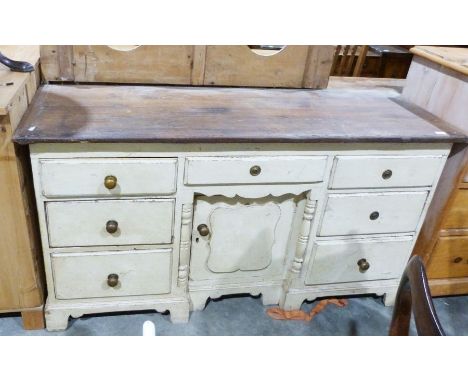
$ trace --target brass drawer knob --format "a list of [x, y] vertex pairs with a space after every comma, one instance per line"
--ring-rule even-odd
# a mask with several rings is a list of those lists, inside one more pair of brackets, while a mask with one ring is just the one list
[[391, 178], [392, 174], [392, 170], [388, 169], [386, 170], [382, 173], [382, 177], [383, 179], [387, 179]]
[[255, 165], [250, 168], [250, 174], [253, 176], [258, 176], [261, 172], [261, 167], [257, 165]]
[[366, 272], [370, 267], [370, 265], [368, 261], [364, 258], [361, 258], [357, 263], [357, 264], [359, 268], [360, 272]]
[[209, 235], [210, 232], [208, 226], [205, 224], [201, 224], [197, 226], [197, 229], [199, 233], [201, 236], [205, 236]]
[[104, 182], [105, 187], [110, 190], [115, 188], [117, 184], [117, 179], [116, 177], [112, 175], [109, 175], [105, 177]]
[[371, 221], [372, 220], [375, 220], [379, 218], [379, 212], [375, 211], [371, 213], [369, 217]]
[[118, 284], [119, 280], [119, 276], [116, 274], [111, 273], [113, 274], [109, 274], [107, 278], [107, 283], [109, 287], [116, 287]]
[[118, 222], [114, 220], [109, 220], [106, 224], [106, 231], [111, 234], [114, 234], [118, 229]]

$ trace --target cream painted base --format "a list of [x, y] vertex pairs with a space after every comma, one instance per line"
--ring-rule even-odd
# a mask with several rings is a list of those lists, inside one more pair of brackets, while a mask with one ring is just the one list
[[258, 283], [255, 285], [248, 286], [230, 285], [217, 285], [215, 289], [190, 289], [190, 306], [192, 311], [200, 311], [204, 309], [209, 298], [214, 299], [227, 295], [240, 294], [249, 294], [253, 296], [261, 295], [263, 305], [277, 305], [280, 301], [282, 293], [282, 286], [280, 282], [276, 283]]
[[393, 306], [397, 292], [399, 280], [381, 280], [376, 282], [347, 283], [343, 284], [335, 284], [315, 286], [304, 289], [291, 289], [282, 295], [279, 304], [282, 309], [289, 310], [296, 310], [300, 309], [302, 304], [305, 300], [310, 301], [323, 297], [345, 296], [369, 294], [375, 294], [379, 296], [383, 296], [383, 302], [385, 306]]
[[[131, 144], [35, 144], [30, 147], [49, 298], [46, 308], [46, 322], [48, 330], [64, 330], [69, 318], [94, 313], [143, 310], [170, 311], [172, 322], [188, 322], [189, 310], [203, 310], [208, 299], [235, 294], [261, 295], [264, 305], [280, 305], [286, 309], [299, 309], [303, 301], [324, 297], [370, 294], [384, 295], [385, 305], [393, 304], [400, 276], [409, 257], [450, 149], [449, 144]], [[104, 186], [108, 176], [117, 177], [117, 185], [109, 190]], [[110, 233], [107, 226], [110, 221], [118, 222], [118, 230]], [[109, 277], [117, 275], [117, 285], [109, 285]], [[362, 272], [359, 263], [363, 261], [371, 265]], [[161, 177], [153, 178], [161, 170]], [[62, 180], [72, 173], [70, 180]]]
[[78, 318], [86, 314], [93, 314], [111, 312], [117, 312], [145, 310], [155, 310], [159, 312], [170, 311], [171, 323], [187, 323], [189, 319], [189, 302], [184, 298], [171, 297], [166, 299], [156, 298], [158, 299], [146, 298], [128, 301], [128, 300], [93, 302], [89, 301], [83, 302], [56, 302], [52, 303], [47, 301], [45, 310], [46, 328], [50, 331], [54, 331], [65, 330], [68, 325], [69, 317]]

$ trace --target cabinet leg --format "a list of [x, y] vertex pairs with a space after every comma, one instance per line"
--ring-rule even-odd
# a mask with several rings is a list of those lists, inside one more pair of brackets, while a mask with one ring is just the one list
[[46, 327], [48, 331], [58, 331], [67, 329], [69, 317], [69, 313], [57, 310], [53, 310], [51, 311], [46, 311], [45, 317], [46, 323]]
[[171, 322], [175, 324], [178, 323], [187, 323], [189, 320], [189, 305], [188, 303], [186, 304], [181, 304], [176, 307], [171, 308], [170, 311], [170, 316]]
[[206, 295], [190, 293], [190, 302], [191, 310], [194, 311], [201, 311], [205, 308], [208, 298]]
[[43, 308], [39, 308], [41, 309], [31, 311], [27, 311], [21, 312], [23, 327], [26, 330], [36, 330], [43, 329], [45, 326], [44, 315]]
[[300, 309], [302, 304], [305, 299], [302, 295], [286, 294], [285, 294], [281, 300], [280, 303], [280, 307], [285, 310], [298, 310]]
[[267, 291], [262, 292], [262, 301], [263, 305], [278, 305], [281, 297], [281, 293], [282, 291], [279, 287], [278, 289], [274, 289]]
[[395, 291], [391, 291], [384, 294], [383, 298], [383, 302], [385, 306], [389, 307], [394, 305], [396, 297], [397, 291], [398, 290], [393, 290]]

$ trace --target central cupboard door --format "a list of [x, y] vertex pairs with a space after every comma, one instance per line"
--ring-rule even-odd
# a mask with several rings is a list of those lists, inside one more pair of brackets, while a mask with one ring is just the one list
[[190, 271], [190, 280], [229, 280], [250, 278], [270, 280], [281, 278], [285, 268], [287, 254], [293, 252], [301, 217], [304, 209], [305, 195], [296, 196], [288, 195], [279, 197], [272, 196], [255, 199], [248, 199], [240, 197], [230, 198], [219, 196], [206, 197], [202, 196], [195, 197], [192, 239], [192, 245]]

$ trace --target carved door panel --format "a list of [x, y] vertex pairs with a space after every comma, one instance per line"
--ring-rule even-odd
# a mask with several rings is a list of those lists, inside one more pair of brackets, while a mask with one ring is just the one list
[[256, 199], [248, 199], [240, 197], [230, 198], [219, 196], [199, 196], [195, 198], [190, 271], [191, 280], [235, 279], [249, 277], [258, 277], [268, 279], [276, 277], [280, 278], [284, 271], [287, 254], [294, 252], [295, 239], [298, 233], [300, 221], [304, 208], [305, 196], [286, 195], [279, 197], [270, 196]]

